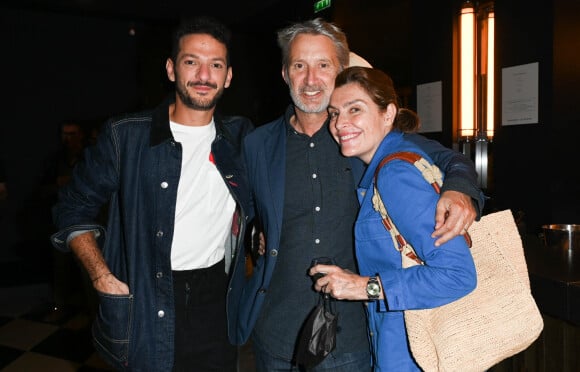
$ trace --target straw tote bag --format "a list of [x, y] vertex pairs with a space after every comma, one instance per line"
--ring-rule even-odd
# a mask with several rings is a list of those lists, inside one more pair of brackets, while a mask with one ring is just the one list
[[[524, 350], [538, 338], [543, 328], [543, 320], [531, 293], [527, 268], [521, 239], [511, 211], [505, 210], [484, 216], [470, 227], [471, 249], [477, 272], [477, 288], [466, 296], [449, 304], [431, 309], [405, 311], [405, 322], [411, 352], [418, 365], [425, 371], [484, 371], [503, 360]], [[391, 155], [382, 160], [375, 173], [374, 206], [383, 218], [383, 223], [392, 236], [395, 246], [401, 253], [404, 268], [423, 263], [415, 254], [413, 249], [400, 234], [390, 218], [378, 192], [376, 178], [381, 167], [389, 161], [397, 158], [414, 164], [438, 193], [441, 183], [441, 174], [438, 168], [416, 153], [400, 152]]]

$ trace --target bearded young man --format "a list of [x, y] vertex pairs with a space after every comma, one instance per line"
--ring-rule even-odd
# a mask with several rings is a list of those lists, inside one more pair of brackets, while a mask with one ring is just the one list
[[[60, 193], [54, 212], [55, 225], [61, 230], [52, 237], [53, 245], [62, 250], [71, 249], [87, 271], [100, 298], [99, 311], [93, 326], [94, 343], [101, 356], [118, 370], [143, 371], [178, 371], [207, 370], [233, 371], [237, 370], [237, 348], [228, 343], [225, 300], [230, 264], [241, 243], [250, 202], [240, 152], [242, 138], [252, 129], [251, 121], [241, 117], [221, 117], [215, 114], [216, 104], [233, 77], [229, 53], [230, 32], [224, 25], [210, 18], [197, 18], [181, 25], [175, 32], [171, 56], [166, 63], [167, 76], [175, 85], [175, 95], [153, 110], [112, 119], [105, 125], [97, 144], [89, 149], [75, 170], [71, 182]], [[106, 203], [109, 209], [107, 227], [100, 226], [96, 218], [100, 207]]]

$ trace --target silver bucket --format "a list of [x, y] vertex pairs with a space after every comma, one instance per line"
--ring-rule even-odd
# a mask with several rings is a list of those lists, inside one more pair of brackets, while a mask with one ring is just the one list
[[580, 225], [576, 224], [552, 224], [542, 226], [544, 238], [544, 242], [547, 247], [557, 249], [567, 253], [569, 257], [579, 254], [580, 244]]

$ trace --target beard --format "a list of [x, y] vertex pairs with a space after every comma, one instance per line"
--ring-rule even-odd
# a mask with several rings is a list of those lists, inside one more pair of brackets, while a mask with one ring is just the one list
[[[180, 98], [183, 103], [189, 108], [194, 110], [207, 111], [214, 109], [219, 99], [222, 95], [224, 91], [224, 87], [218, 89], [217, 84], [206, 82], [205, 83], [199, 82], [188, 82], [185, 86], [181, 83], [176, 83], [176, 92]], [[215, 95], [212, 97], [193, 97], [188, 93], [187, 87], [196, 85], [207, 86], [212, 88], [217, 89]]]
[[[306, 113], [317, 113], [326, 112], [327, 108], [329, 104], [330, 96], [323, 96], [322, 101], [317, 105], [312, 105], [314, 104], [304, 102], [301, 98], [301, 93], [307, 88], [303, 87], [295, 90], [293, 86], [289, 84], [289, 90], [292, 100], [297, 108], [302, 111]], [[319, 87], [315, 87], [322, 92], [326, 92], [326, 89]]]

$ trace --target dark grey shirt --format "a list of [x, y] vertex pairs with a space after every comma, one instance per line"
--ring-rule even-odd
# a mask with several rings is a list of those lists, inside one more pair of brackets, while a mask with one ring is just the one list
[[[282, 231], [276, 266], [262, 312], [255, 329], [257, 339], [267, 341], [260, 344], [272, 353], [288, 360], [292, 357], [299, 330], [310, 311], [318, 302], [319, 294], [313, 290], [313, 282], [307, 274], [312, 259], [318, 257], [331, 257], [341, 267], [356, 271], [353, 230], [358, 208], [350, 161], [340, 154], [338, 146], [331, 136], [326, 125], [311, 137], [297, 132], [286, 122], [288, 128], [286, 152], [286, 180]], [[360, 302], [335, 301], [335, 307], [339, 314], [336, 353], [365, 352], [369, 350], [364, 305]]]

